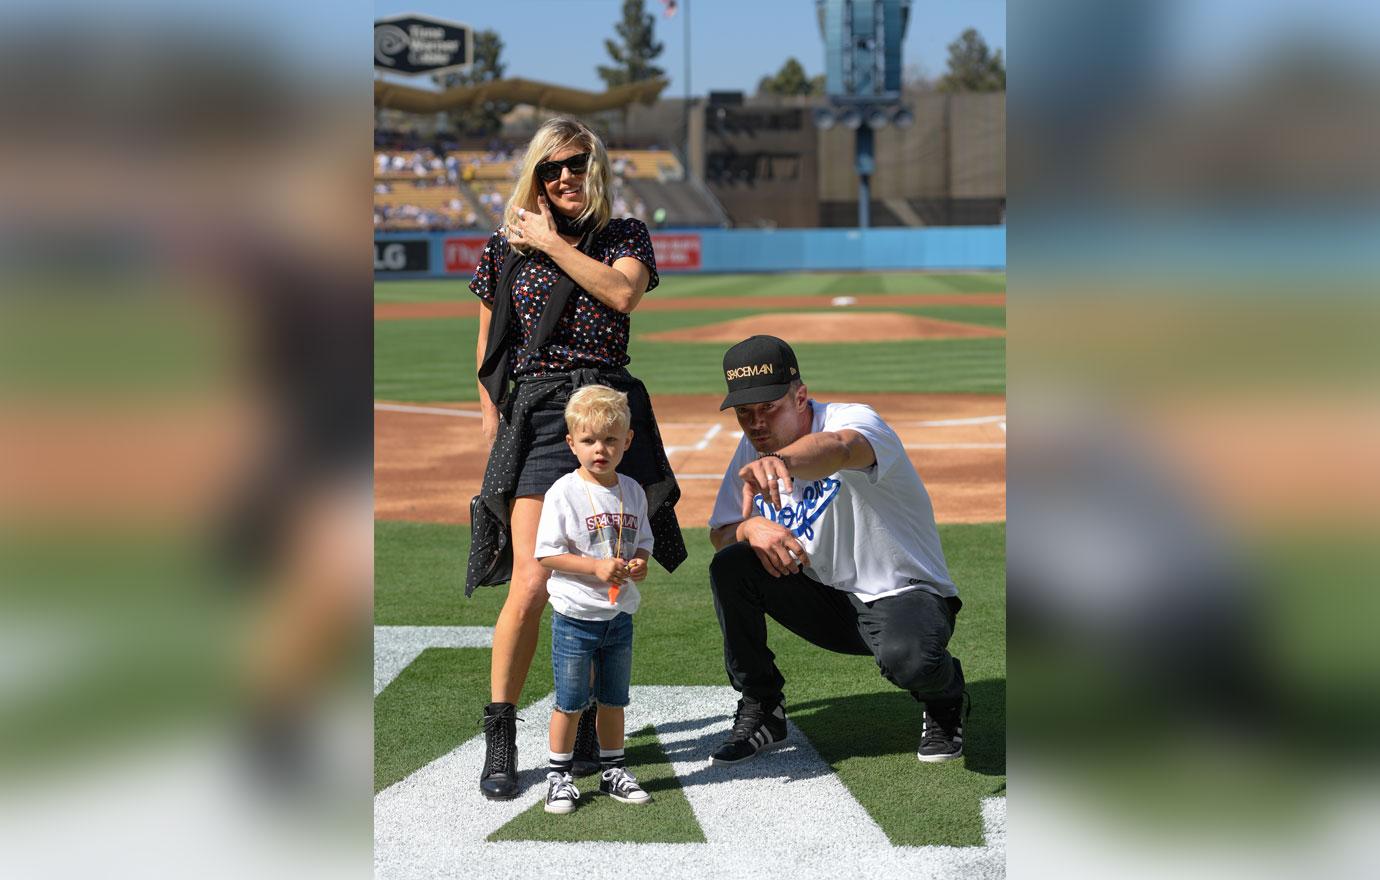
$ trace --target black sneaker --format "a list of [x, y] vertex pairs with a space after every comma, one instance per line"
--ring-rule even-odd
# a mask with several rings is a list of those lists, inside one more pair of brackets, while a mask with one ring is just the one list
[[596, 729], [596, 707], [592, 706], [583, 711], [579, 720], [573, 752], [572, 772], [575, 777], [582, 777], [592, 775], [600, 770], [599, 746]]
[[945, 762], [959, 759], [963, 753], [963, 724], [972, 707], [966, 689], [960, 698], [940, 701], [932, 700], [926, 702], [923, 717], [922, 737], [917, 752], [917, 758], [922, 762]]
[[602, 771], [600, 785], [600, 792], [608, 795], [620, 802], [639, 805], [644, 805], [651, 802], [651, 796], [637, 784], [636, 777], [624, 767], [612, 767]]
[[547, 813], [567, 814], [575, 810], [580, 794], [570, 774], [552, 771], [547, 773], [548, 787], [544, 808]]
[[491, 703], [485, 707], [485, 713], [482, 721], [486, 737], [486, 747], [484, 767], [481, 773], [480, 788], [484, 797], [494, 800], [508, 800], [517, 797], [518, 791], [516, 732], [515, 727], [517, 718], [514, 705], [510, 703]]
[[711, 756], [711, 764], [735, 764], [751, 757], [765, 749], [773, 748], [785, 741], [787, 734], [784, 706], [779, 702], [771, 706], [765, 706], [753, 700], [743, 698], [738, 701], [733, 727], [728, 739]]

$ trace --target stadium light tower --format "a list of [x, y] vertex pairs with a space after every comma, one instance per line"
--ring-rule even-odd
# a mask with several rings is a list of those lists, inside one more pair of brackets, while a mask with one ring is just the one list
[[817, 13], [826, 53], [826, 92], [831, 106], [815, 111], [815, 125], [826, 130], [837, 122], [856, 131], [855, 167], [859, 176], [859, 228], [870, 226], [870, 177], [875, 170], [874, 131], [890, 123], [904, 129], [913, 122], [913, 116], [901, 104], [901, 48], [909, 18], [911, 0], [817, 0]]

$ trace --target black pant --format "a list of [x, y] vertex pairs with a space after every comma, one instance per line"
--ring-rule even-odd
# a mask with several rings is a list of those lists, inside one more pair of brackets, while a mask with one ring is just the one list
[[711, 586], [724, 641], [725, 666], [732, 687], [750, 698], [770, 705], [782, 699], [784, 680], [767, 645], [766, 615], [813, 644], [836, 653], [873, 656], [884, 678], [923, 701], [960, 698], [964, 684], [961, 670], [947, 649], [961, 602], [918, 589], [865, 604], [857, 595], [837, 590], [801, 574], [774, 577], [764, 569], [751, 547], [745, 542], [727, 546], [716, 554], [710, 565]]

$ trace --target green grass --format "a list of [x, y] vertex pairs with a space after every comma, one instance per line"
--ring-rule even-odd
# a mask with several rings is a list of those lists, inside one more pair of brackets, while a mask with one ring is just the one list
[[443, 279], [428, 279], [375, 281], [375, 303], [427, 302], [457, 300], [468, 301], [476, 298], [468, 288], [469, 280], [468, 276]]
[[[664, 275], [652, 295], [659, 298], [678, 298], [747, 296], [849, 295], [998, 293], [1006, 290], [1006, 273], [941, 273], [907, 272], [823, 273]], [[451, 279], [430, 279], [379, 281], [375, 283], [375, 301], [379, 303], [467, 300], [474, 296], [468, 289], [468, 278], [459, 277]]]
[[936, 318], [949, 321], [1006, 328], [1006, 309], [1002, 307], [962, 306], [917, 306], [899, 308], [890, 310]]
[[[806, 384], [815, 393], [909, 392], [914, 393], [1005, 393], [1005, 339], [999, 338], [866, 343], [811, 343], [794, 346]], [[647, 343], [635, 337], [628, 350], [632, 359], [631, 370], [656, 394], [722, 394], [722, 360], [725, 347], [719, 343]]]
[[[895, 844], [981, 844], [980, 798], [1005, 791], [1005, 524], [941, 526], [945, 552], [965, 603], [951, 648], [963, 661], [973, 701], [963, 766], [919, 764], [914, 757], [920, 722], [919, 705], [880, 678], [872, 658], [837, 655], [817, 649], [771, 623], [770, 641], [787, 683], [788, 708], [794, 721]], [[429, 649], [375, 699], [375, 787], [380, 791], [479, 733], [479, 715], [488, 698], [488, 649]], [[468, 527], [381, 521], [376, 524], [375, 623], [399, 625], [493, 625], [505, 590], [482, 589], [465, 601], [462, 587]], [[724, 685], [722, 646], [708, 587], [707, 566], [712, 554], [705, 529], [687, 529], [688, 561], [672, 575], [653, 565], [635, 630], [633, 685]], [[551, 692], [549, 621], [544, 619], [533, 665], [520, 700], [525, 707]], [[638, 776], [657, 774], [665, 756], [639, 752]], [[649, 839], [664, 840], [674, 831], [659, 827]], [[670, 785], [656, 796], [674, 798]]]
[[[998, 338], [867, 343], [812, 343], [795, 346], [810, 390], [821, 393], [910, 392], [941, 393], [1005, 393], [1005, 339]], [[478, 325], [477, 319], [451, 318], [375, 322], [375, 399], [407, 401], [477, 401], [473, 354]], [[719, 343], [647, 342], [645, 334], [754, 314], [748, 311], [651, 313], [637, 318], [630, 348], [630, 369], [655, 394], [713, 394], [722, 392], [721, 364], [725, 346]], [[995, 315], [970, 315], [987, 319], [983, 323], [995, 322]]]
[[[877, 343], [846, 341], [798, 345], [797, 350], [809, 387], [819, 393], [915, 392], [920, 393], [1005, 393], [1005, 339], [992, 339], [922, 340]], [[375, 321], [375, 398], [384, 400], [468, 402], [478, 400], [473, 367], [478, 321], [477, 317]], [[781, 296], [802, 294], [951, 293], [1005, 291], [1005, 273], [938, 274], [898, 272], [894, 273], [810, 273], [668, 276], [654, 295], [661, 297]], [[721, 365], [725, 345], [718, 343], [678, 343], [647, 340], [647, 335], [777, 312], [761, 308], [641, 312], [634, 317], [630, 368], [654, 394], [712, 394], [722, 392]], [[457, 280], [376, 282], [376, 301], [393, 302], [470, 298], [464, 283]], [[1005, 327], [1005, 307], [959, 306], [902, 306], [862, 311], [895, 311], [993, 327]]]

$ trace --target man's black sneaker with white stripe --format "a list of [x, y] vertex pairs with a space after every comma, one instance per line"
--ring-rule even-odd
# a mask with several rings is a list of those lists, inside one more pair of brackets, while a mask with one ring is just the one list
[[959, 759], [963, 753], [963, 723], [971, 707], [966, 690], [960, 698], [941, 701], [932, 700], [926, 702], [924, 710], [922, 736], [916, 757], [922, 762], [944, 762]]
[[785, 741], [787, 736], [786, 717], [782, 703], [765, 706], [753, 700], [745, 698], [738, 701], [733, 727], [729, 737], [714, 753], [711, 758], [712, 764], [734, 764], [750, 758], [762, 750], [775, 747]]

